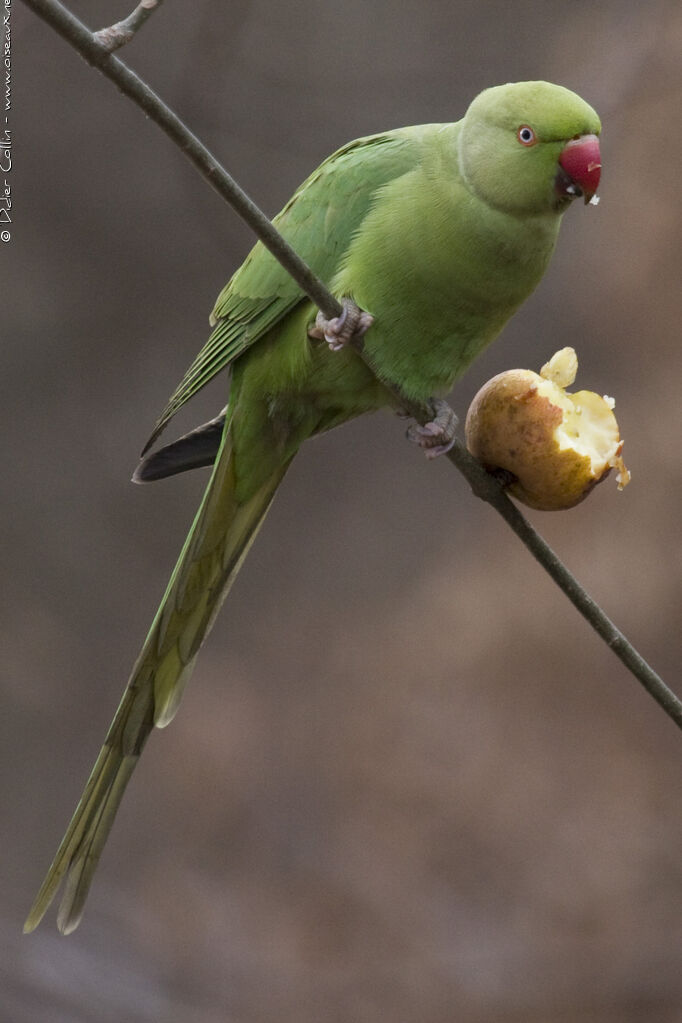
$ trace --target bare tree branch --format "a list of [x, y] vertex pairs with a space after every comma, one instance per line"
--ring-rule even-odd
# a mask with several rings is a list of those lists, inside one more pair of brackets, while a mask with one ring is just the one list
[[142, 25], [163, 2], [163, 0], [141, 0], [137, 8], [125, 19], [108, 27], [102, 29], [94, 33], [94, 37], [108, 52], [112, 52], [128, 43]]
[[[109, 51], [106, 46], [56, 0], [22, 0], [25, 4], [44, 20], [68, 42], [92, 65], [111, 80], [167, 134], [220, 196], [230, 204], [309, 297], [328, 318], [340, 316], [342, 306], [281, 236], [249, 197], [222, 167], [210, 152], [183, 123], [141, 79]], [[467, 479], [474, 494], [494, 507], [578, 610], [674, 722], [682, 729], [682, 703], [588, 594], [506, 495], [498, 483], [466, 449], [459, 440], [446, 455]], [[428, 422], [433, 412], [426, 405], [409, 400], [394, 384], [379, 377], [402, 407], [421, 424]], [[368, 353], [358, 344], [358, 352], [375, 375], [379, 376]]]

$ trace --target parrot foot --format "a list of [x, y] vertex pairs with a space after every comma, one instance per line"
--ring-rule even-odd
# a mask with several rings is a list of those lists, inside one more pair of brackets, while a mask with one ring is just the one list
[[344, 298], [340, 300], [344, 310], [339, 316], [328, 320], [320, 310], [317, 315], [315, 325], [308, 330], [309, 337], [326, 340], [332, 352], [341, 350], [349, 344], [360, 339], [375, 320], [369, 313], [362, 311], [351, 299]]
[[427, 458], [432, 459], [449, 451], [454, 444], [458, 419], [452, 408], [443, 399], [431, 399], [430, 403], [434, 414], [434, 419], [423, 426], [416, 424], [411, 425], [407, 432], [407, 438], [424, 449]]

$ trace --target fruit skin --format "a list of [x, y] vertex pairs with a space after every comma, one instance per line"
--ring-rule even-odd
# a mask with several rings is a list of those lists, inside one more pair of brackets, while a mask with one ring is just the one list
[[[540, 510], [559, 510], [573, 507], [585, 499], [597, 483], [608, 475], [612, 466], [605, 462], [602, 470], [594, 472], [590, 456], [568, 448], [560, 449], [555, 432], [562, 423], [564, 412], [563, 405], [568, 397], [562, 389], [532, 371], [516, 369], [504, 372], [489, 380], [474, 398], [468, 413], [465, 426], [467, 448], [491, 471], [503, 469], [515, 477], [508, 487], [508, 492], [528, 506]], [[580, 392], [570, 398], [575, 399], [591, 392]], [[617, 427], [614, 416], [615, 435], [617, 439]]]

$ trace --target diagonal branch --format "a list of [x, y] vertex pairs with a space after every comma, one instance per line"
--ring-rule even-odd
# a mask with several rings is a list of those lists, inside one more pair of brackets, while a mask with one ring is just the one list
[[93, 33], [57, 0], [24, 0], [25, 4], [44, 20], [71, 45], [75, 48], [86, 61], [108, 78], [144, 112], [179, 148], [205, 179], [252, 229], [267, 248], [282, 264], [302, 289], [329, 319], [340, 315], [342, 307], [276, 230], [268, 219], [221, 165], [213, 155], [154, 91], [120, 60], [99, 43]]
[[[56, 0], [22, 0], [28, 6], [146, 113], [176, 144], [204, 178], [235, 210], [327, 318], [339, 317], [342, 306], [281, 236], [265, 216], [204, 145], [142, 80], [116, 57], [79, 21]], [[459, 440], [446, 455], [467, 479], [474, 494], [494, 507], [578, 610], [674, 722], [682, 729], [682, 703], [589, 595], [506, 495], [498, 483], [466, 449]], [[433, 415], [427, 406], [408, 399], [396, 386], [381, 378], [383, 383], [394, 395], [402, 407], [422, 425]], [[378, 375], [367, 352], [357, 349], [370, 369]]]

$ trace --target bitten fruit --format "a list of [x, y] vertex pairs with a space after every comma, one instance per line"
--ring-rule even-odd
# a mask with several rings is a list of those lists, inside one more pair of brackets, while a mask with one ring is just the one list
[[631, 480], [621, 455], [623, 446], [614, 412], [614, 399], [588, 391], [569, 393], [564, 389], [574, 383], [578, 363], [573, 348], [563, 348], [538, 373], [528, 370], [514, 369], [499, 374], [486, 383], [473, 399], [467, 415], [465, 430], [467, 447], [490, 471], [497, 472], [508, 485], [508, 492], [529, 507], [544, 510], [566, 509], [580, 503], [614, 468], [619, 491]]

